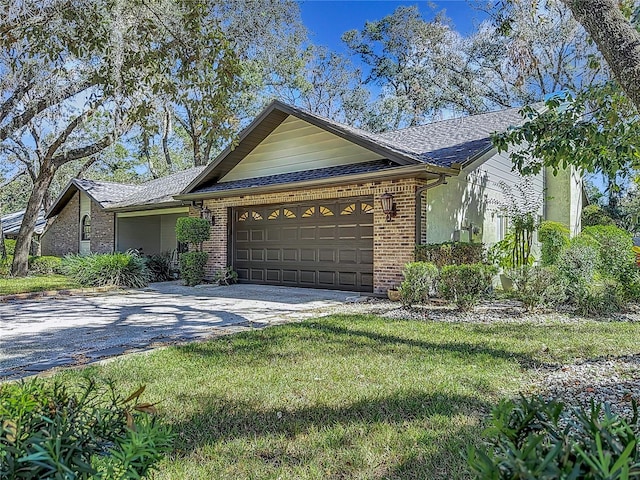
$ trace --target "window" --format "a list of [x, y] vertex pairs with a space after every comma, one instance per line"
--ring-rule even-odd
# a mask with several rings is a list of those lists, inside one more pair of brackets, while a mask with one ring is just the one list
[[324, 206], [320, 206], [319, 209], [320, 214], [323, 216], [333, 216], [334, 214], [328, 207]]
[[372, 214], [374, 210], [374, 207], [371, 205], [363, 202], [361, 205], [361, 209], [362, 213], [368, 214]]
[[84, 215], [81, 222], [81, 240], [83, 241], [87, 241], [91, 239], [91, 220], [89, 215]]
[[341, 215], [349, 215], [354, 213], [356, 209], [356, 207], [355, 203], [353, 203], [348, 205], [342, 210]]
[[304, 218], [312, 217], [315, 213], [315, 207], [312, 206], [312, 207], [307, 208], [305, 212], [302, 215], [303, 219]]
[[268, 220], [270, 220], [277, 219], [280, 215], [280, 210], [278, 209], [276, 210], [275, 210], [268, 216]]

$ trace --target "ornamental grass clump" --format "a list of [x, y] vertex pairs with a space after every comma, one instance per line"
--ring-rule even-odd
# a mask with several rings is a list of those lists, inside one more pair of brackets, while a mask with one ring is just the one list
[[171, 431], [157, 420], [154, 404], [138, 402], [145, 387], [140, 388], [126, 399], [118, 393], [112, 383], [99, 384], [87, 379], [81, 383], [70, 385], [56, 380], [52, 382], [38, 379], [20, 383], [6, 383], [0, 386], [0, 479], [123, 479], [140, 478], [150, 472], [170, 449], [172, 441]]
[[443, 267], [440, 273], [438, 288], [441, 295], [446, 299], [455, 303], [458, 308], [463, 311], [469, 310], [476, 306], [483, 298], [487, 298], [491, 294], [493, 286], [493, 277], [497, 274], [497, 270], [494, 266], [478, 263], [477, 264], [459, 265], [452, 265]]
[[149, 271], [143, 258], [129, 253], [113, 253], [111, 254], [92, 254], [84, 256], [78, 255], [67, 255], [62, 262], [62, 272], [76, 280], [80, 285], [97, 287], [104, 286], [115, 286], [135, 288], [141, 288], [148, 284], [150, 277]]

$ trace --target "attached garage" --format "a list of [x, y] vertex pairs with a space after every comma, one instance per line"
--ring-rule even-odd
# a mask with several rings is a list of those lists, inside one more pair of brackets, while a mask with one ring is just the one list
[[374, 207], [372, 196], [337, 200], [261, 206], [235, 207], [231, 210], [232, 241], [230, 247], [231, 264], [238, 273], [240, 281], [263, 284], [336, 289], [369, 292], [373, 292], [373, 215]]

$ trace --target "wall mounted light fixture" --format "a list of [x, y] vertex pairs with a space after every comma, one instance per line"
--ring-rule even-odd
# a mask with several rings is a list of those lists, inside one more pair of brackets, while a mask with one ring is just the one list
[[394, 202], [394, 196], [386, 191], [385, 193], [380, 196], [381, 203], [383, 212], [386, 216], [386, 221], [390, 222], [392, 218], [396, 216], [397, 214], [396, 204]]
[[213, 226], [215, 225], [215, 218], [212, 211], [207, 207], [206, 206], [200, 210], [200, 217], [206, 220]]

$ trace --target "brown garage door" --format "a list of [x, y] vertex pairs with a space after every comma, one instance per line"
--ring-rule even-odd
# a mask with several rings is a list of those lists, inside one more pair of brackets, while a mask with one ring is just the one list
[[238, 207], [233, 209], [231, 257], [233, 266], [242, 281], [253, 283], [364, 291], [369, 292], [373, 290], [373, 202], [370, 197], [337, 201], [321, 201], [311, 203], [248, 207]]

